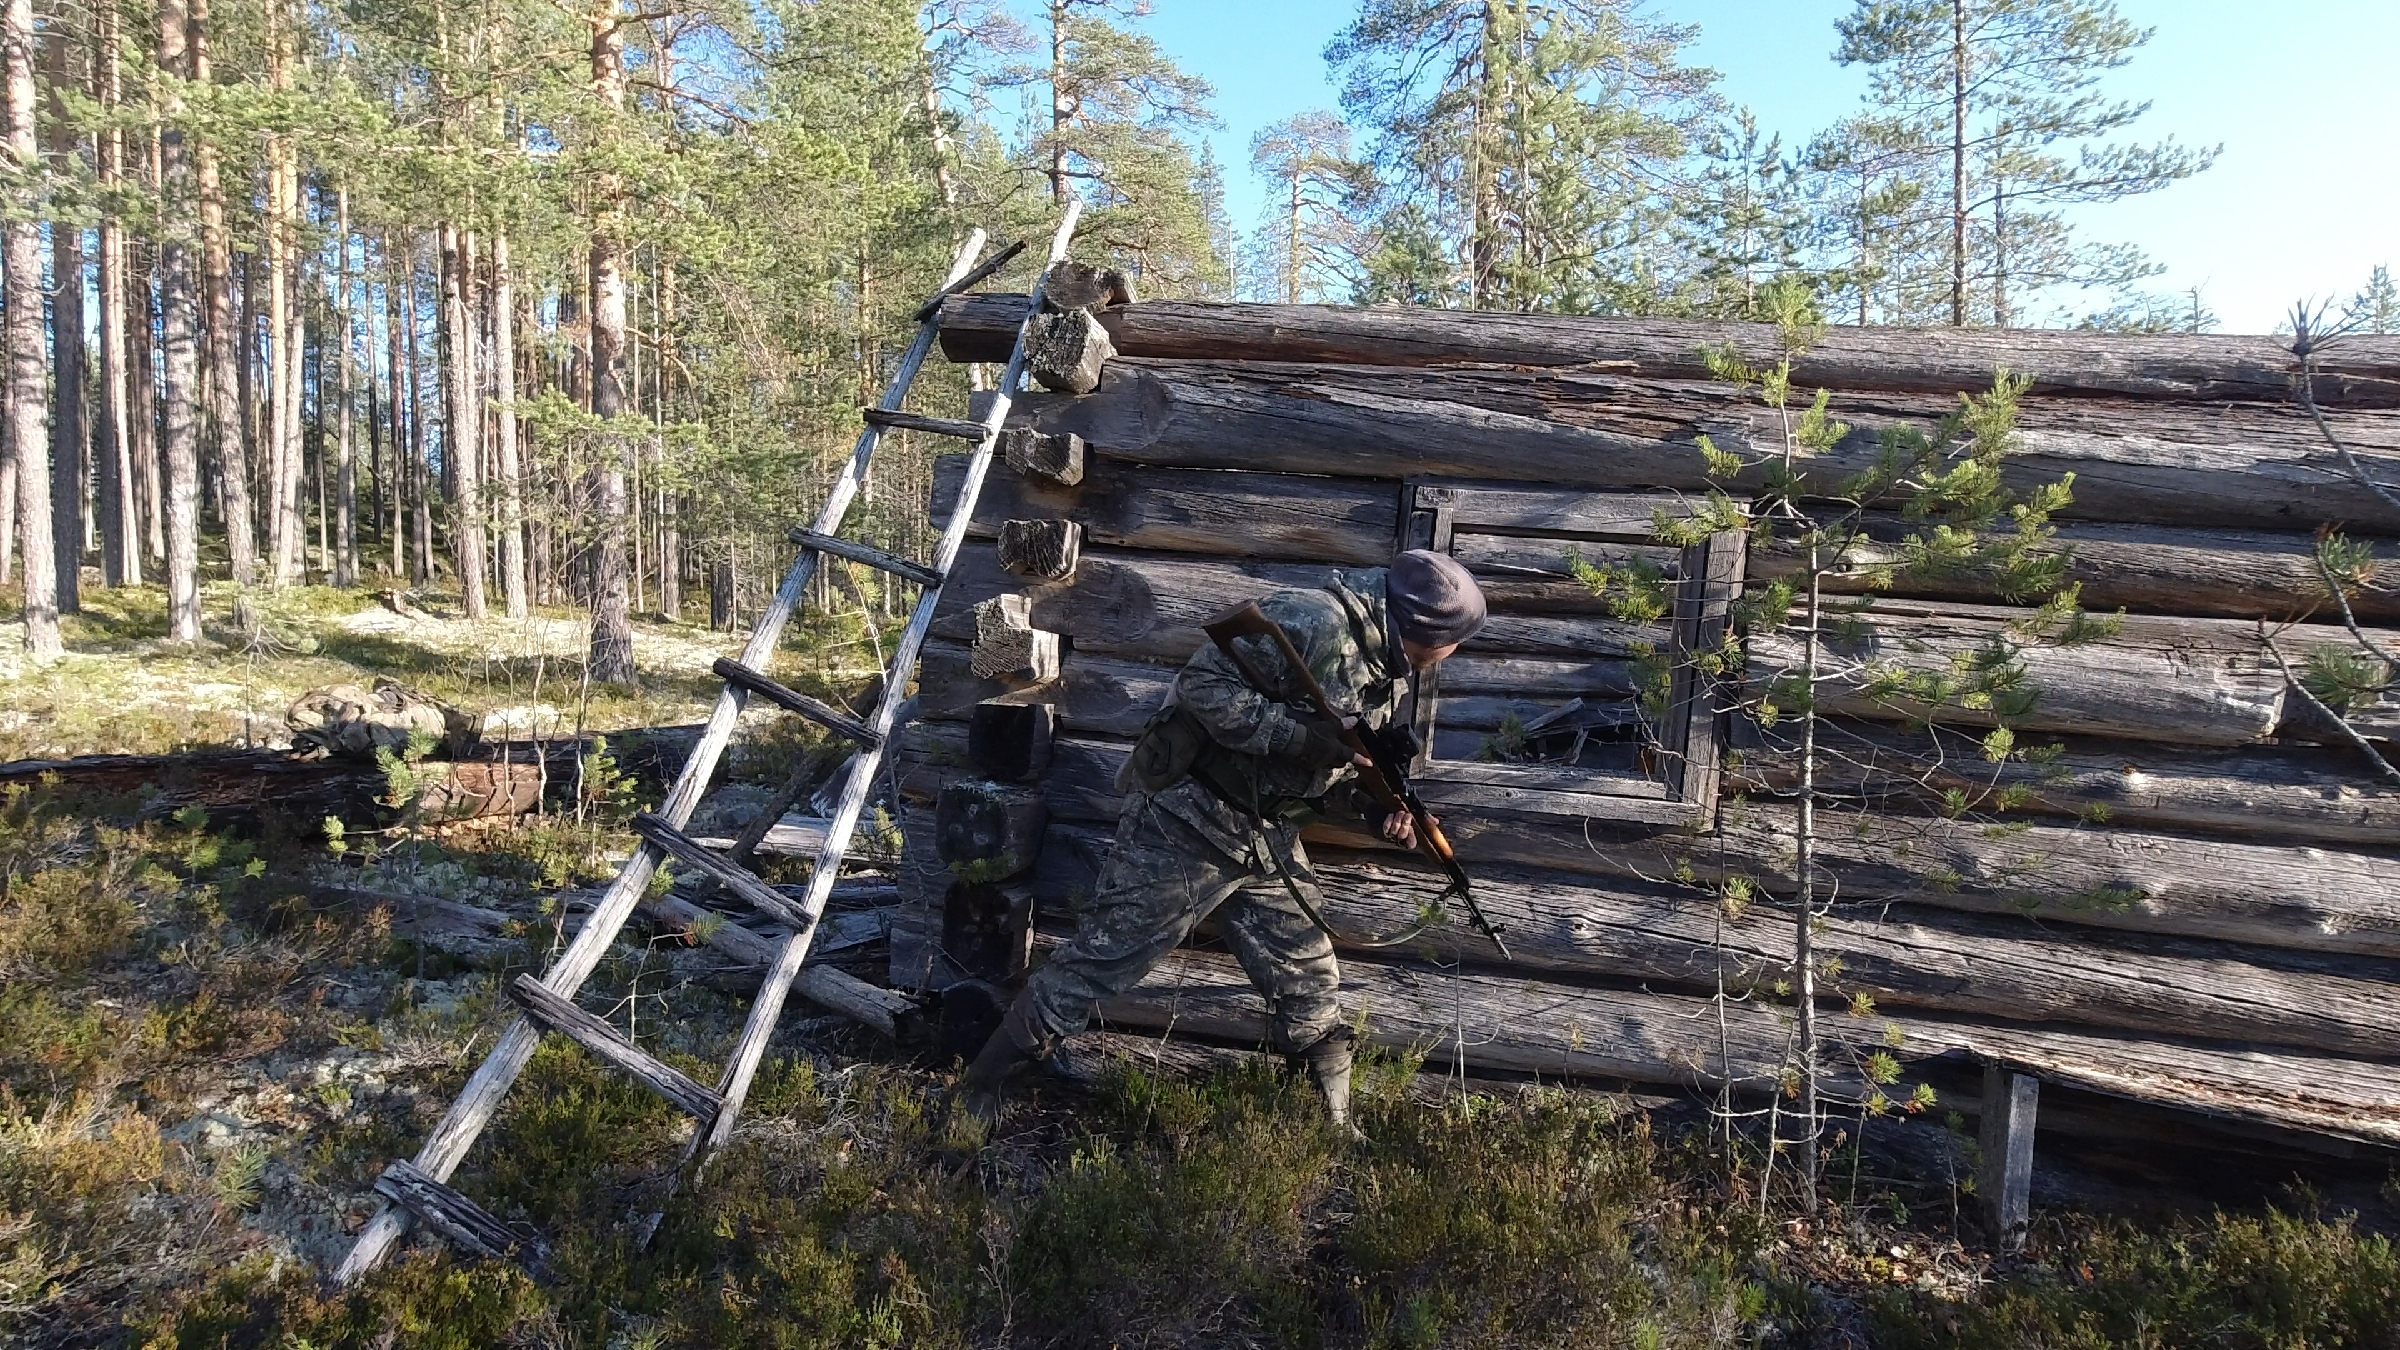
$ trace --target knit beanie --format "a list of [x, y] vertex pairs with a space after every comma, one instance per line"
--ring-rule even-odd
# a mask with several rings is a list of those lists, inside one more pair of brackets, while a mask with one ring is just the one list
[[1469, 571], [1450, 556], [1426, 550], [1410, 550], [1397, 555], [1387, 571], [1387, 604], [1400, 637], [1426, 647], [1440, 647], [1466, 641], [1484, 626], [1487, 612], [1485, 598]]

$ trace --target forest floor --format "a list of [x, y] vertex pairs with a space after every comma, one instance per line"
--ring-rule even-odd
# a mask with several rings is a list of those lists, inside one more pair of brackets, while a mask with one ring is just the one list
[[[2024, 1257], [1995, 1258], [1959, 1185], [1965, 1141], [1938, 1119], [1877, 1125], [1878, 1150], [1834, 1153], [1824, 1211], [1805, 1221], [1690, 1106], [1548, 1090], [1461, 1091], [1379, 1057], [1361, 1075], [1362, 1145], [1327, 1130], [1306, 1086], [1254, 1055], [1183, 1073], [1088, 1049], [1075, 1079], [1041, 1082], [988, 1141], [946, 1134], [937, 1104], [952, 1070], [801, 1007], [788, 1014], [733, 1147], [640, 1248], [627, 1219], [657, 1207], [690, 1122], [565, 1044], [548, 1043], [457, 1180], [464, 1190], [551, 1240], [548, 1280], [416, 1244], [353, 1292], [329, 1293], [318, 1279], [373, 1208], [376, 1173], [413, 1149], [507, 1018], [500, 983], [543, 962], [567, 930], [572, 895], [611, 873], [645, 783], [554, 816], [328, 840], [311, 822], [267, 822], [239, 835], [198, 817], [146, 818], [140, 803], [18, 787], [0, 795], [0, 1345], [181, 1347], [788, 1346], [2399, 1346], [2400, 1253], [2340, 1204], [2262, 1176], [2238, 1205], [2045, 1202]], [[71, 622], [66, 663], [0, 675], [0, 758], [274, 741], [289, 699], [314, 686], [394, 676], [478, 712], [522, 708], [599, 729], [695, 720], [724, 637], [651, 622], [637, 628], [638, 693], [580, 688], [581, 625], [560, 614], [517, 625], [402, 618], [353, 593], [301, 590], [270, 600], [247, 636], [226, 620], [232, 595], [211, 594], [213, 645], [194, 654], [164, 645], [158, 607], [134, 591]], [[620, 942], [581, 1000], [670, 1062], [707, 1079], [730, 1043], [751, 980], [674, 932]], [[394, 887], [501, 912], [498, 932], [434, 933], [395, 908]], [[868, 662], [847, 639], [797, 634], [786, 659], [836, 689]]]

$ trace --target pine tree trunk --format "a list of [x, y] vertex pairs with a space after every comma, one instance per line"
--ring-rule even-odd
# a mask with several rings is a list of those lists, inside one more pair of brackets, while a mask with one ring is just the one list
[[[121, 224], [112, 211], [99, 220], [99, 354], [101, 369], [98, 415], [99, 494], [104, 578], [110, 586], [139, 585], [142, 580], [138, 491], [128, 442], [126, 384], [125, 243]], [[114, 4], [94, 7], [93, 95], [105, 115], [113, 117], [121, 99], [119, 15]], [[104, 198], [117, 187], [124, 167], [123, 131], [111, 125], [98, 135], [96, 177]]]
[[1071, 194], [1067, 181], [1067, 154], [1064, 142], [1065, 132], [1075, 113], [1075, 101], [1067, 85], [1067, 27], [1069, 0], [1050, 0], [1052, 127], [1053, 141], [1049, 174], [1055, 206], [1063, 210]]
[[[206, 403], [206, 449], [222, 484], [223, 514], [232, 579], [243, 586], [256, 581], [257, 529], [252, 491], [253, 473], [236, 345], [245, 330], [238, 330], [231, 292], [231, 251], [218, 153], [207, 141], [195, 141], [191, 150], [197, 178], [200, 229], [201, 347], [202, 386]], [[212, 79], [208, 44], [209, 0], [188, 0], [188, 56], [194, 85], [207, 85]]]
[[[675, 269], [671, 260], [660, 260], [660, 299], [656, 316], [657, 383], [654, 404], [655, 418], [662, 428], [660, 459], [663, 468], [664, 457], [663, 428], [672, 399], [675, 340], [673, 325], [675, 294]], [[669, 622], [680, 622], [682, 583], [682, 547], [676, 520], [679, 510], [678, 494], [661, 488], [659, 504], [659, 542], [660, 596], [662, 616]], [[955, 205], [955, 195], [946, 198], [946, 205]]]
[[339, 338], [336, 353], [336, 465], [334, 495], [334, 533], [333, 584], [338, 587], [355, 587], [359, 580], [357, 513], [357, 478], [354, 447], [353, 380], [355, 326], [350, 265], [351, 247], [347, 186], [336, 193], [336, 239], [340, 257], [335, 276], [336, 293], [332, 313]]
[[500, 499], [500, 574], [506, 611], [510, 618], [524, 618], [530, 610], [527, 580], [522, 471], [518, 441], [515, 339], [516, 305], [506, 229], [494, 232], [489, 306], [492, 332], [491, 362], [495, 387], [496, 472]]
[[[128, 354], [129, 439], [141, 487], [145, 555], [149, 563], [163, 573], [166, 562], [165, 489], [159, 454], [157, 392], [157, 315], [154, 308], [155, 248], [139, 242], [130, 245], [127, 304], [131, 348]], [[156, 160], [152, 159], [149, 180], [156, 201]]]
[[[52, 505], [57, 607], [61, 614], [79, 612], [80, 570], [86, 533], [85, 486], [89, 468], [85, 413], [84, 280], [86, 266], [81, 227], [54, 221], [51, 232], [53, 289], [51, 330], [53, 337]], [[69, 45], [62, 21], [54, 25], [44, 40], [49, 84], [49, 160], [63, 178], [79, 173], [79, 138], [68, 123], [64, 95], [73, 83]]]
[[390, 570], [395, 580], [410, 576], [406, 514], [409, 483], [404, 429], [403, 358], [399, 296], [400, 290], [389, 233], [382, 237], [380, 254], [384, 275], [383, 287], [386, 328], [385, 416], [388, 425], [389, 463], [388, 469]]
[[[166, 461], [167, 572], [169, 633], [174, 640], [197, 643], [201, 635], [198, 575], [197, 297], [193, 273], [191, 221], [184, 213], [192, 198], [183, 134], [170, 120], [161, 134], [160, 180], [163, 186], [164, 223], [159, 248], [164, 417], [161, 437]], [[158, 64], [163, 73], [186, 77], [187, 16], [182, 0], [162, 0], [158, 14]], [[168, 117], [180, 111], [180, 98], [168, 84], [162, 93]]]
[[479, 620], [487, 615], [485, 540], [482, 518], [481, 459], [481, 420], [475, 384], [476, 359], [473, 327], [467, 311], [466, 293], [473, 267], [469, 237], [447, 221], [437, 226], [441, 295], [438, 351], [445, 394], [444, 460], [453, 495], [452, 553], [465, 617]]
[[[591, 679], [626, 685], [634, 680], [627, 539], [627, 461], [630, 441], [613, 430], [604, 433], [594, 474], [594, 509], [599, 533], [595, 548], [589, 662]], [[594, 190], [597, 207], [590, 253], [591, 408], [595, 416], [613, 423], [625, 410], [619, 369], [625, 345], [626, 302], [621, 221], [623, 183], [607, 174]], [[601, 116], [611, 122], [623, 111], [626, 94], [622, 23], [613, 4], [590, 19], [590, 88], [602, 105]]]
[[411, 528], [415, 537], [411, 571], [412, 585], [421, 588], [431, 583], [434, 552], [434, 535], [431, 505], [433, 486], [426, 454], [417, 336], [418, 299], [415, 252], [412, 244], [403, 263], [407, 270], [403, 323], [403, 342], [411, 499]]
[[[44, 412], [48, 394], [44, 342], [39, 226], [31, 220], [10, 220], [5, 226], [4, 306], [8, 353], [8, 431], [17, 462], [17, 518], [25, 645], [33, 660], [45, 662], [64, 653], [58, 623], [57, 560], [53, 537], [50, 469]], [[11, 168], [29, 182], [39, 173], [31, 0], [8, 0], [0, 18], [0, 64], [4, 64], [5, 135]]]
[[1952, 56], [1952, 158], [1951, 325], [1964, 327], [1967, 321], [1966, 302], [1966, 247], [1967, 225], [1965, 124], [1967, 109], [1968, 50], [1965, 33], [1965, 0], [1952, 0], [1953, 37]]

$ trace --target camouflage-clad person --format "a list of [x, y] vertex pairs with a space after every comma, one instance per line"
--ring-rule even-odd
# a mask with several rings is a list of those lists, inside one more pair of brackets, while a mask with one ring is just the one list
[[[1270, 637], [1236, 639], [1250, 666], [1275, 687], [1259, 691], [1214, 644], [1192, 656], [1136, 747], [1117, 785], [1127, 793], [1114, 844], [1073, 938], [1036, 970], [961, 1083], [963, 1109], [987, 1121], [996, 1116], [1003, 1084], [1088, 1025], [1100, 1001], [1128, 990], [1222, 905], [1222, 933], [1268, 1006], [1273, 1048], [1306, 1063], [1337, 1123], [1347, 1123], [1352, 1044], [1337, 1002], [1339, 973], [1331, 941], [1295, 900], [1284, 880], [1312, 892], [1316, 882], [1297, 834], [1307, 820], [1328, 816], [1374, 821], [1379, 814], [1336, 727], [1305, 711], [1299, 685]], [[1400, 554], [1389, 568], [1338, 573], [1322, 588], [1277, 590], [1261, 598], [1258, 606], [1288, 637], [1343, 718], [1379, 728], [1391, 719], [1409, 674], [1448, 657], [1485, 619], [1484, 599], [1464, 568], [1446, 556], [1420, 550]], [[1413, 847], [1413, 823], [1399, 812], [1377, 821], [1385, 838]]]

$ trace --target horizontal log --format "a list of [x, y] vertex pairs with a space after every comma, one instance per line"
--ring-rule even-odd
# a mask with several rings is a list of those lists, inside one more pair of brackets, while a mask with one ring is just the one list
[[[2194, 830], [2267, 842], [2317, 841], [2341, 845], [2400, 847], [2400, 792], [2365, 771], [2347, 748], [2287, 745], [2214, 749], [2071, 736], [2059, 742], [2061, 753], [2038, 764], [2017, 756], [1996, 765], [1983, 757], [1972, 733], [1938, 732], [1850, 719], [1827, 719], [1820, 722], [1818, 791], [1824, 798], [1908, 814], [1935, 814], [1945, 809], [1943, 793], [1960, 791], [1980, 809], [2004, 789], [2031, 793], [2013, 810], [2144, 829]], [[1771, 794], [1790, 791], [1799, 782], [1792, 723], [1763, 734], [1763, 743], [1742, 750], [1731, 791]]]
[[[1418, 371], [1336, 366], [1205, 365], [1121, 360], [1112, 363], [1097, 393], [1080, 398], [1028, 397], [1024, 415], [1043, 431], [1080, 433], [1095, 451], [1128, 461], [1193, 468], [1269, 470], [1367, 478], [1442, 476], [1538, 482], [1581, 488], [1702, 490], [1709, 486], [1695, 437], [1707, 433], [1720, 448], [1762, 459], [1782, 443], [1770, 412], [1725, 385], [1573, 372], [1487, 370]], [[2118, 401], [2034, 401], [2022, 409], [2018, 451], [2003, 464], [2002, 480], [2021, 492], [2075, 474], [2067, 519], [2294, 531], [2342, 521], [2363, 532], [2400, 533], [2400, 516], [2351, 476], [2303, 415], [2286, 408], [2212, 407], [2204, 410]], [[1878, 461], [1886, 432], [1933, 429], [1951, 403], [1928, 396], [1846, 395], [1832, 409], [1852, 430], [1839, 444], [1807, 462], [1806, 482], [1831, 492]], [[2400, 482], [2400, 412], [2344, 413], [2341, 429], [2370, 473]]]
[[920, 717], [958, 722], [970, 717], [975, 706], [988, 700], [1006, 703], [1048, 703], [1055, 707], [1058, 729], [1065, 733], [1130, 737], [1137, 733], [1165, 696], [1177, 671], [1172, 666], [1076, 653], [1062, 663], [1058, 678], [1036, 685], [975, 676], [971, 653], [966, 644], [936, 637], [925, 644], [919, 666]]
[[[2225, 619], [2129, 614], [2104, 638], [2067, 645], [2026, 643], [2020, 653], [2033, 703], [2015, 722], [2029, 730], [2091, 734], [2194, 745], [2239, 745], [2278, 735], [2320, 740], [2323, 730], [2290, 715], [2301, 711], [2267, 652], [2256, 623]], [[1832, 679], [1819, 686], [1819, 710], [1885, 720], [1925, 717], [1971, 725], [1993, 725], [1992, 713], [1953, 705], [1933, 709], [1868, 690], [1879, 668], [1942, 674], [2030, 616], [2023, 608], [1880, 598], [1856, 615], [1844, 614], [1819, 669]], [[1802, 652], [1795, 633], [1752, 633], [1749, 648], [1754, 682], [1797, 669]], [[2348, 645], [2351, 637], [2339, 628], [2318, 624], [2280, 629], [2277, 640], [2293, 659], [2320, 644]], [[2390, 699], [2354, 712], [2353, 722], [2371, 734], [2388, 735], [2400, 722], [2400, 699]], [[2400, 646], [2400, 637], [2382, 632], [2377, 639]]]
[[[1911, 903], [1942, 910], [2028, 917], [2064, 925], [2380, 958], [2400, 957], [2400, 893], [2389, 884], [2400, 872], [2400, 853], [2230, 842], [2122, 829], [1898, 817], [1828, 810], [1821, 812], [1818, 858], [1845, 906]], [[1466, 861], [1637, 879], [1676, 875], [1756, 877], [1773, 888], [1788, 885], [1796, 810], [1781, 803], [1754, 801], [1724, 808], [1715, 836], [1617, 832], [1596, 825], [1454, 809], [1444, 819], [1445, 833]], [[1120, 745], [1061, 738], [1042, 791], [1055, 820], [1112, 821], [1118, 800], [1112, 780], [1126, 750]], [[1307, 837], [1328, 847], [1378, 847], [1356, 832], [1325, 823], [1310, 827]], [[1623, 819], [1642, 815], [1628, 803]]]
[[[2134, 615], [2105, 639], [2065, 646], [2031, 645], [2022, 654], [2036, 702], [2020, 722], [2024, 728], [2198, 745], [2239, 745], [2278, 735], [2318, 736], [2309, 726], [2285, 725], [2286, 689], [2251, 623], [2236, 620]], [[1025, 596], [1032, 625], [1067, 636], [1078, 653], [1179, 663], [1202, 644], [1198, 628], [1231, 601], [1282, 586], [1322, 586], [1335, 568], [1096, 550], [1087, 553], [1073, 582], [1030, 585], [1000, 569], [988, 545], [962, 551], [933, 632], [962, 640], [974, 635], [970, 606], [1003, 594]], [[1861, 689], [1868, 662], [1937, 671], [1986, 644], [2029, 613], [2019, 608], [1912, 600], [1879, 600], [1831, 650], [1862, 677], [1824, 688], [1823, 709], [1883, 720], [1916, 719], [1923, 710], [1902, 700], [1867, 697]], [[1461, 656], [1523, 655], [1548, 660], [1626, 659], [1642, 647], [1666, 649], [1665, 629], [1625, 624], [1605, 616], [1497, 612]], [[1798, 646], [1787, 632], [1752, 636], [1752, 674], [1763, 679], [1797, 661]], [[2347, 642], [2342, 630], [2320, 624], [2299, 626], [2278, 639], [2295, 658], [2315, 644]], [[2400, 698], [2392, 698], [2356, 719], [2373, 735], [2400, 725]], [[1954, 706], [1938, 714], [1948, 720], [1988, 725], [1989, 714]], [[1444, 691], [1458, 667], [1445, 665]]]
[[[1479, 1071], [1710, 1089], [1727, 1084], [1759, 1092], [1778, 1081], [1789, 1036], [1789, 1011], [1758, 1000], [1720, 1004], [1703, 997], [1546, 984], [1511, 976], [1450, 973], [1354, 958], [1343, 961], [1342, 1003], [1360, 1014], [1371, 1044], [1426, 1053], [1430, 1062]], [[2002, 1060], [2056, 1083], [2235, 1120], [2400, 1145], [2400, 1066], [2297, 1052], [2274, 1053], [2129, 1035], [1971, 1022], [1926, 1016], [1862, 1018], [1830, 1010], [1819, 1014], [1829, 1087], [1856, 1092], [1855, 1066], [1881, 1048], [1915, 1069], [1940, 1061]], [[1187, 949], [1163, 963], [1131, 993], [1102, 1006], [1108, 1024], [1257, 1044], [1265, 1035], [1264, 1007], [1230, 956]]]
[[[1087, 548], [1071, 582], [1033, 584], [1002, 569], [991, 546], [976, 544], [961, 550], [932, 629], [936, 636], [966, 640], [974, 637], [972, 607], [1001, 594], [1023, 594], [1028, 600], [1028, 621], [1035, 627], [1071, 638], [1075, 651], [1180, 664], [1204, 643], [1200, 627], [1231, 604], [1281, 587], [1318, 588], [1331, 580], [1335, 565], [1257, 562]], [[1663, 650], [1669, 637], [1664, 627], [1624, 624], [1605, 617], [1496, 612], [1463, 651], [1474, 654], [1507, 653], [1578, 659], [1629, 657], [1640, 644]]]
[[[2019, 922], [1909, 906], [1835, 912], [1822, 921], [1815, 939], [1828, 1006], [1864, 994], [1884, 1008], [1935, 1009], [2012, 1022], [2052, 1022], [2177, 1035], [2205, 1026], [2214, 1037], [2380, 1058], [2400, 1056], [2400, 1013], [2389, 963], [2367, 958], [2273, 952], [2221, 943], [2127, 935], [2059, 934]], [[1755, 994], [1790, 980], [1793, 920], [1787, 908], [1764, 903], [1724, 916], [1710, 894], [1637, 881], [1603, 881], [1524, 869], [1479, 868], [1474, 875], [1477, 899], [1507, 939], [1514, 959], [1506, 968], [1561, 977], [1598, 977], [1706, 993], [1721, 983], [1731, 992]], [[1398, 931], [1443, 890], [1442, 877], [1388, 856], [1320, 847], [1311, 854], [1336, 923], [1360, 931]], [[1036, 892], [1048, 898], [1089, 890], [1111, 841], [1098, 827], [1061, 826], [1046, 846]], [[1456, 913], [1409, 948], [1431, 959], [1496, 969], [1490, 944]]]
[[[969, 533], [975, 538], [994, 539], [1002, 521], [1025, 518], [1072, 518], [1083, 524], [1087, 543], [1127, 548], [1358, 566], [1380, 566], [1392, 557], [1397, 531], [1398, 483], [1226, 471], [1161, 468], [1093, 457], [1076, 487], [1011, 474], [987, 477]], [[927, 504], [933, 528], [945, 528], [969, 456], [937, 457]]]
[[[2314, 561], [2314, 535], [2298, 532], [2242, 531], [2068, 522], [2058, 526], [2055, 539], [2070, 555], [2065, 579], [2080, 585], [2083, 604], [2092, 609], [2287, 621], [2315, 616], [2321, 620], [2337, 617]], [[1902, 574], [1885, 594], [1991, 601], [1999, 599], [1985, 578]], [[2351, 599], [2353, 610], [2364, 623], [2400, 620], [2400, 565], [2388, 565]], [[1800, 563], [1796, 545], [1752, 549], [1749, 574], [1764, 578], [1795, 575]], [[1853, 554], [1861, 566], [1896, 560], [1898, 550], [1868, 545]], [[1906, 532], [1900, 521], [1880, 518], [1868, 523], [1875, 538], [1893, 542]], [[1866, 589], [1862, 579], [1828, 577], [1827, 590], [1856, 594]]]
[[[1169, 359], [1312, 362], [1383, 366], [1502, 365], [1600, 368], [1659, 378], [1707, 379], [1703, 348], [1730, 343], [1753, 364], [1772, 364], [1783, 352], [1777, 329], [1768, 324], [1533, 314], [1377, 306], [1231, 304], [1169, 300], [1126, 306], [1100, 315], [1121, 355]], [[2080, 331], [1830, 326], [1795, 362], [1794, 381], [1801, 386], [1950, 393], [1987, 387], [1996, 367], [2029, 374], [2037, 394], [2108, 395], [2150, 399], [2283, 401], [2296, 364], [2281, 338], [2231, 335], [2123, 335]], [[2400, 408], [2400, 338], [2364, 336], [2346, 339], [2321, 355], [2316, 394], [2326, 405]], [[946, 299], [941, 315], [943, 351], [953, 361], [1004, 361], [1026, 304], [1023, 296], [982, 294]]]

